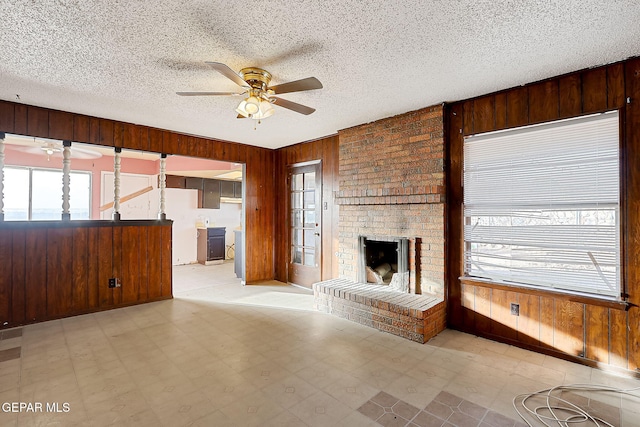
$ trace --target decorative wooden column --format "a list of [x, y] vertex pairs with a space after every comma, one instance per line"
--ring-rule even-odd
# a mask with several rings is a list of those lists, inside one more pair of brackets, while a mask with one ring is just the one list
[[166, 160], [167, 154], [162, 153], [160, 160], [159, 185], [160, 193], [159, 204], [160, 202], [159, 211], [159, 216], [158, 216], [160, 220], [166, 220], [165, 206], [166, 198], [165, 200], [166, 178]]
[[5, 146], [4, 142], [5, 138], [5, 133], [0, 131], [0, 222], [4, 221], [4, 164], [5, 156], [4, 152]]
[[119, 209], [120, 211], [120, 181], [121, 159], [121, 148], [116, 146], [115, 150], [114, 161], [114, 201], [113, 210], [114, 208], [113, 216], [113, 220], [118, 221], [121, 219]]
[[62, 183], [63, 187], [62, 198], [62, 220], [66, 221], [70, 220], [70, 174], [71, 152], [71, 141], [67, 140], [63, 140], [63, 166], [62, 173], [63, 171]]

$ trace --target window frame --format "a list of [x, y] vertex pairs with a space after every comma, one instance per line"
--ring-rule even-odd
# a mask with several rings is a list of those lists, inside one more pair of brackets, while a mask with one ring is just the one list
[[[35, 222], [50, 221], [62, 221], [62, 198], [60, 202], [60, 218], [56, 219], [33, 219], [33, 172], [36, 171], [57, 172], [62, 174], [62, 169], [17, 165], [5, 165], [3, 169], [14, 169], [27, 170], [29, 182], [28, 189], [29, 193], [28, 198], [27, 219], [4, 219], [7, 223], [23, 221]], [[92, 208], [93, 186], [93, 175], [91, 171], [81, 170], [71, 170], [69, 175], [78, 174], [83, 174], [89, 176], [89, 185], [88, 189], [89, 193], [88, 202], [88, 218], [76, 218], [71, 220], [78, 221], [83, 221], [92, 220]], [[62, 190], [62, 179], [60, 185]], [[5, 182], [5, 188], [7, 185]]]
[[[543, 295], [547, 294], [567, 297], [571, 300], [600, 302], [613, 308], [626, 307], [627, 293], [627, 286], [625, 262], [625, 252], [626, 244], [625, 235], [627, 216], [625, 195], [626, 158], [624, 152], [624, 111], [620, 109], [611, 109], [603, 111], [555, 120], [492, 131], [466, 135], [462, 136], [462, 142], [461, 149], [463, 153], [460, 172], [462, 188], [461, 201], [461, 270], [462, 276], [458, 277], [462, 284], [486, 286], [517, 292]], [[537, 127], [570, 121], [576, 119], [583, 119], [590, 116], [600, 116], [608, 113], [615, 113], [617, 117], [617, 204], [613, 210], [615, 214], [615, 236], [617, 256], [617, 277], [615, 295], [610, 295], [591, 292], [586, 292], [547, 285], [480, 277], [468, 274], [467, 265], [468, 246], [473, 242], [468, 241], [465, 235], [468, 218], [465, 212], [465, 193], [464, 184], [466, 171], [465, 167], [466, 157], [464, 153], [466, 138], [509, 132], [526, 132], [528, 128], [533, 130]]]

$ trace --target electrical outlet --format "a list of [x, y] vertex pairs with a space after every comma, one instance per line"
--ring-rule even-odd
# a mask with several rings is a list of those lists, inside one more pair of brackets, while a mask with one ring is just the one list
[[515, 303], [511, 303], [510, 308], [511, 315], [518, 316], [519, 316], [519, 304]]
[[109, 278], [108, 287], [111, 288], [116, 288], [121, 287], [121, 284], [118, 278]]

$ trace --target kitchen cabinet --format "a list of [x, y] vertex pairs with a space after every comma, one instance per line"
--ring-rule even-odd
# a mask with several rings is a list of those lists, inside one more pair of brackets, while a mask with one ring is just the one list
[[199, 200], [199, 208], [216, 209], [220, 209], [220, 186], [218, 180], [208, 179], [203, 179], [203, 185], [202, 196]]
[[183, 188], [189, 189], [193, 189], [202, 190], [203, 188], [203, 183], [204, 179], [203, 178], [193, 177], [185, 177], [185, 187]]
[[240, 181], [241, 182], [236, 181], [235, 183], [234, 181], [234, 197], [237, 198], [242, 198], [242, 182]]
[[226, 227], [210, 227], [208, 228], [198, 228], [197, 237], [197, 261], [202, 264], [206, 265], [215, 264], [219, 264], [223, 262], [225, 257], [225, 239]]
[[235, 198], [235, 188], [234, 184], [236, 184], [232, 181], [227, 181], [221, 180], [220, 183], [220, 193], [221, 197]]
[[[186, 188], [185, 185], [185, 178], [184, 176], [172, 175], [166, 175], [166, 177], [165, 184], [166, 188], [177, 188], [182, 189]], [[160, 178], [158, 175], [158, 187], [160, 187]]]

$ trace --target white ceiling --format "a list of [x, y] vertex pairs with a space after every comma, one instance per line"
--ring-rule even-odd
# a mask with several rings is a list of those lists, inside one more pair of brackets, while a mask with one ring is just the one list
[[[296, 1], [164, 0], [127, 1], [79, 0], [1, 0], [0, 5], [0, 99], [91, 115], [264, 147], [276, 148], [333, 134], [338, 130], [447, 101], [459, 100], [640, 54], [640, 3], [636, 0], [487, 0], [397, 1], [381, 0]], [[238, 86], [206, 66], [203, 61], [223, 62], [236, 71], [249, 66], [261, 66], [274, 74], [272, 85], [315, 75], [325, 86], [322, 90], [285, 94], [281, 97], [318, 109], [307, 117], [276, 106], [276, 114], [255, 127], [252, 120], [234, 118], [238, 97], [178, 97], [175, 91], [235, 91]]]

